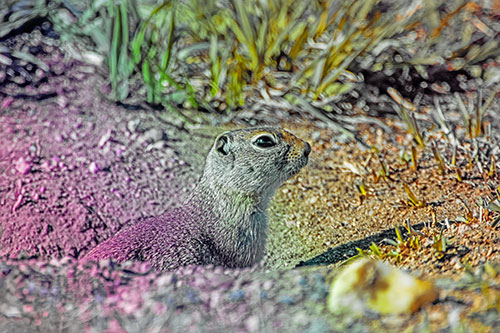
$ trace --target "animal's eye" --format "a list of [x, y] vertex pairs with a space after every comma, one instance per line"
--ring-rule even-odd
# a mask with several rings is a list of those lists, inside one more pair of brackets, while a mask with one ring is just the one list
[[267, 148], [275, 146], [276, 144], [275, 140], [270, 136], [268, 135], [262, 135], [255, 139], [253, 143], [256, 146], [262, 148]]

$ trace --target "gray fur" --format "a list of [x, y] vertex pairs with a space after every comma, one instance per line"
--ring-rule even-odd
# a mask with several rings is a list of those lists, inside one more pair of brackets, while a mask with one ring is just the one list
[[[149, 261], [157, 270], [165, 270], [191, 264], [211, 264], [229, 267], [244, 267], [253, 265], [261, 259], [265, 248], [267, 224], [266, 211], [270, 201], [276, 190], [283, 182], [295, 174], [307, 164], [310, 146], [290, 133], [279, 128], [267, 127], [257, 127], [225, 132], [218, 136], [207, 157], [203, 175], [187, 203], [179, 208], [167, 211], [160, 216], [146, 219], [119, 233], [96, 247], [85, 256], [83, 260], [96, 260], [111, 258], [117, 261], [136, 260]], [[255, 142], [260, 136], [263, 141], [275, 143], [272, 147], [258, 147]]]

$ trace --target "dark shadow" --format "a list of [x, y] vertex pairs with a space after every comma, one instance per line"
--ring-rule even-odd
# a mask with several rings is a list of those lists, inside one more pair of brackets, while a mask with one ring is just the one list
[[[317, 256], [306, 261], [302, 261], [295, 267], [318, 265], [328, 265], [337, 263], [345, 260], [358, 254], [357, 248], [365, 250], [369, 248], [372, 243], [380, 244], [385, 239], [397, 240], [397, 236], [394, 228], [387, 229], [379, 233], [362, 239], [349, 242], [327, 250], [327, 251]], [[423, 228], [426, 223], [420, 223], [412, 226], [413, 230], [419, 230]], [[400, 230], [403, 238], [407, 237], [409, 233], [403, 226]]]

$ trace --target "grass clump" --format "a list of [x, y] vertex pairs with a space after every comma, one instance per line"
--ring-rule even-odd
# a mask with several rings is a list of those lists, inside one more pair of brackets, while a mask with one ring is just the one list
[[358, 254], [346, 260], [344, 264], [361, 257], [371, 257], [382, 260], [388, 259], [392, 259], [400, 263], [404, 258], [414, 256], [428, 247], [433, 249], [435, 258], [439, 260], [444, 257], [450, 244], [449, 239], [443, 235], [444, 227], [438, 231], [434, 228], [428, 228], [425, 234], [415, 230], [409, 223], [407, 219], [405, 227], [407, 237], [403, 236], [400, 227], [395, 227], [396, 239], [390, 239], [386, 238], [382, 241], [388, 245], [380, 246], [373, 242], [366, 251], [357, 247]]
[[[491, 35], [487, 27], [478, 23], [478, 7], [468, 2], [456, 1], [449, 2], [385, 3], [376, 0], [362, 1], [297, 1], [287, 0], [249, 1], [236, 0], [218, 1], [187, 0], [183, 1], [87, 0], [76, 24], [65, 24], [57, 20], [55, 27], [66, 36], [89, 36], [106, 59], [109, 70], [109, 78], [116, 100], [124, 101], [131, 93], [130, 85], [135, 74], [140, 74], [146, 91], [145, 99], [150, 103], [172, 109], [187, 102], [190, 107], [208, 109], [222, 104], [230, 108], [238, 108], [254, 97], [277, 100], [283, 104], [295, 103], [297, 99], [284, 99], [285, 95], [299, 96], [301, 100], [326, 107], [324, 111], [330, 111], [329, 102], [352, 90], [364, 76], [358, 74], [363, 70], [375, 72], [412, 67], [425, 78], [425, 67], [449, 61], [453, 63], [452, 69], [456, 70], [498, 54], [497, 41], [492, 37], [482, 45], [475, 45], [470, 31], [481, 30], [487, 35]], [[388, 91], [403, 109], [413, 110], [416, 106], [400, 96], [394, 87]], [[424, 144], [416, 128], [415, 138], [420, 146]], [[408, 125], [415, 125], [409, 114], [407, 121]], [[462, 27], [459, 33], [451, 32], [458, 26]]]

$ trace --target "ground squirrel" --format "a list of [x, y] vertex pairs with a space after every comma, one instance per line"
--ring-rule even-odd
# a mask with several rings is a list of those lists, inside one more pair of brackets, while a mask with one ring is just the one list
[[253, 265], [261, 259], [265, 248], [267, 223], [266, 213], [270, 200], [279, 186], [306, 165], [311, 148], [309, 144], [287, 131], [272, 127], [256, 127], [225, 132], [219, 135], [207, 156], [204, 170], [200, 180], [187, 201], [183, 206], [166, 212], [159, 216], [146, 219], [118, 233], [92, 250], [85, 256], [83, 260], [97, 260], [110, 258], [120, 262], [128, 260], [149, 261], [156, 270], [167, 270], [190, 264], [211, 264], [229, 267], [244, 267]]

